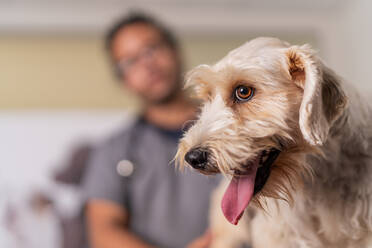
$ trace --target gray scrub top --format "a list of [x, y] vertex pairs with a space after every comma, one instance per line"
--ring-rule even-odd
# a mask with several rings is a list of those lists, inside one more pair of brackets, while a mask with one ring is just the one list
[[[121, 205], [129, 211], [130, 218], [129, 229], [147, 242], [158, 247], [169, 248], [185, 247], [190, 241], [203, 234], [208, 225], [208, 215], [210, 194], [220, 181], [220, 177], [207, 177], [189, 169], [184, 172], [179, 172], [171, 161], [176, 153], [178, 141], [182, 134], [181, 131], [167, 131], [154, 126], [140, 118], [134, 125], [117, 134], [95, 149], [91, 157], [86, 174], [84, 178], [83, 191], [86, 200], [93, 199], [104, 199]], [[132, 162], [134, 167], [133, 173], [128, 176], [121, 176], [117, 171], [118, 162], [128, 160]]]

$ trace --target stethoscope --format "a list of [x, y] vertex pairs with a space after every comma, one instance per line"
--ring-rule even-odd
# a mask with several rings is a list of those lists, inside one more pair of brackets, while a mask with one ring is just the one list
[[144, 132], [141, 132], [143, 127], [143, 118], [139, 118], [134, 124], [135, 128], [130, 132], [129, 137], [128, 147], [126, 147], [126, 150], [124, 155], [125, 159], [118, 161], [116, 168], [117, 173], [124, 178], [128, 179], [132, 177], [136, 170], [136, 165], [138, 168], [138, 160], [135, 155], [137, 153], [135, 153], [140, 134]]

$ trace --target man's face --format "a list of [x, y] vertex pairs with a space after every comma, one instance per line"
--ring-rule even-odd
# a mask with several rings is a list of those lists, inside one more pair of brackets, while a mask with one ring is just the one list
[[178, 56], [174, 50], [170, 48], [156, 28], [150, 25], [141, 23], [137, 23], [125, 27], [117, 32], [112, 42], [112, 54], [113, 58], [118, 65], [122, 73], [122, 79], [129, 88], [144, 99], [147, 103], [160, 103], [165, 102], [173, 96], [179, 88], [180, 64], [179, 66]]

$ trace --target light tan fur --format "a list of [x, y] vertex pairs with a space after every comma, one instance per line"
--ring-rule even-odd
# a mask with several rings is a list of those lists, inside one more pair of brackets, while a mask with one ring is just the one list
[[[210, 164], [207, 170], [201, 173], [210, 174], [220, 171], [228, 178], [237, 170], [244, 170], [244, 164], [255, 157], [260, 151], [274, 147], [282, 151], [273, 165], [270, 176], [264, 187], [254, 198], [237, 228], [224, 220], [220, 208], [220, 203], [225, 186], [221, 186], [213, 197], [211, 215], [211, 228], [217, 233], [215, 242], [212, 247], [235, 247], [236, 243], [243, 241], [251, 243], [254, 248], [269, 247], [334, 248], [345, 247], [349, 248], [372, 247], [372, 147], [372, 113], [365, 101], [348, 85], [323, 63], [309, 46], [292, 46], [287, 43], [274, 38], [257, 38], [232, 51], [228, 55], [212, 66], [202, 65], [192, 70], [187, 76], [186, 87], [193, 87], [197, 97], [204, 101], [198, 120], [187, 132], [181, 140], [176, 158], [182, 168], [184, 164], [184, 156], [191, 149], [197, 147], [206, 147], [210, 152]], [[233, 102], [233, 91], [239, 84], [255, 88], [255, 94], [251, 100], [243, 103]]]

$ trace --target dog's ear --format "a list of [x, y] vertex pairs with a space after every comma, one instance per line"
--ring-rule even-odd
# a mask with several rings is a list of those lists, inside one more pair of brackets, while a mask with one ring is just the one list
[[211, 72], [210, 66], [206, 65], [200, 65], [188, 72], [185, 77], [186, 78], [184, 86], [184, 89], [192, 89], [194, 94], [192, 94], [195, 98], [204, 99], [208, 98], [208, 95], [210, 95], [210, 90], [208, 86], [210, 84], [207, 82], [213, 82], [215, 81], [213, 77], [214, 73]]
[[330, 128], [335, 120], [342, 114], [347, 102], [347, 98], [343, 90], [340, 85], [340, 79], [328, 68], [323, 64], [312, 49], [307, 45], [302, 46], [292, 46], [286, 52], [288, 68], [288, 72], [291, 79], [296, 85], [303, 89], [303, 96], [299, 113], [299, 125], [304, 138], [308, 142], [312, 145], [322, 145], [327, 139]]

